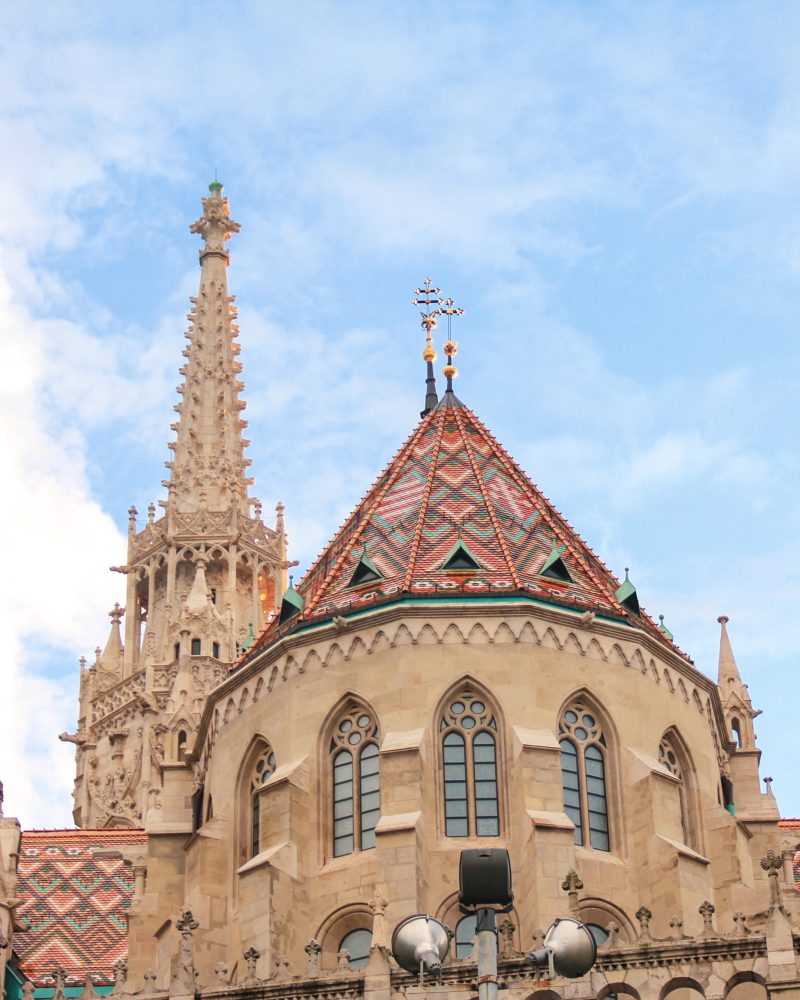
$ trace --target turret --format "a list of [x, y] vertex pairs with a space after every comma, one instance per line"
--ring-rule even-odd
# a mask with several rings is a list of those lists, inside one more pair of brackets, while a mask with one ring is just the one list
[[[227, 242], [241, 227], [232, 219], [221, 183], [214, 181], [202, 201], [203, 213], [189, 228], [202, 238], [199, 287], [189, 313], [174, 430], [162, 517], [156, 518], [156, 503], [148, 503], [146, 520], [138, 525], [136, 506], [128, 509], [128, 549], [126, 565], [112, 568], [126, 576], [126, 605], [113, 608], [110, 635], [91, 672], [94, 683], [82, 682], [81, 720], [86, 729], [77, 745], [75, 820], [85, 826], [156, 821], [183, 823], [182, 810], [170, 813], [166, 802], [184, 803], [192, 778], [185, 761], [206, 696], [228, 673], [251, 629], [259, 633], [286, 587], [286, 547], [283, 504], [278, 504], [274, 528], [263, 523], [260, 502], [248, 494], [253, 481], [247, 474], [243, 387], [234, 301], [228, 292], [227, 272], [230, 261]], [[107, 790], [116, 784], [126, 793], [110, 798]], [[126, 705], [122, 729], [113, 713]], [[124, 640], [119, 624], [124, 616]]]

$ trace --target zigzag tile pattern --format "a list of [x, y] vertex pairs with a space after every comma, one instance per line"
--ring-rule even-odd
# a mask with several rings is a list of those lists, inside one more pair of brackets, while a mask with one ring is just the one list
[[[299, 584], [305, 604], [302, 614], [291, 623], [343, 613], [404, 594], [419, 595], [444, 594], [497, 595], [523, 592], [556, 604], [604, 613], [623, 619], [632, 617], [614, 596], [619, 583], [469, 409], [450, 393], [434, 411], [425, 416]], [[538, 575], [554, 545], [563, 547], [562, 559], [572, 579], [566, 582]], [[456, 571], [442, 568], [460, 539], [479, 564], [480, 570]], [[350, 582], [363, 554], [381, 573], [381, 579], [353, 587]], [[248, 660], [287, 628], [274, 623], [267, 627], [248, 653]], [[677, 649], [646, 615], [635, 621], [673, 650]]]
[[114, 963], [128, 955], [126, 912], [133, 898], [134, 878], [131, 868], [120, 859], [96, 857], [95, 849], [143, 852], [147, 839], [144, 831], [115, 829], [35, 830], [23, 832], [18, 868], [18, 894], [22, 901], [16, 914], [30, 924], [30, 929], [15, 936], [15, 948], [20, 956], [22, 971], [37, 985], [46, 985], [56, 968], [63, 967], [70, 981], [83, 980], [87, 972], [93, 973], [96, 981], [111, 981]]

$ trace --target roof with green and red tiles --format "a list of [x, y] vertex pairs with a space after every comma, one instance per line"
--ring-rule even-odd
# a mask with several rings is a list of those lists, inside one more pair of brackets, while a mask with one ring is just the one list
[[38, 986], [47, 985], [57, 967], [65, 969], [68, 982], [82, 980], [89, 971], [100, 982], [112, 980], [114, 963], [128, 955], [126, 911], [133, 899], [134, 879], [131, 867], [125, 865], [120, 853], [143, 853], [147, 838], [143, 830], [119, 829], [66, 829], [23, 831], [19, 855], [17, 894], [21, 901], [16, 913], [18, 919], [29, 924], [29, 929], [15, 934], [14, 943], [22, 971]]
[[638, 609], [633, 591], [634, 610], [617, 580], [466, 405], [449, 391], [436, 408], [425, 416], [289, 597], [295, 606], [270, 624], [247, 652], [247, 659], [302, 623], [321, 620], [405, 597], [528, 595], [551, 604], [603, 614], [642, 627], [670, 649], [679, 652], [664, 631]]

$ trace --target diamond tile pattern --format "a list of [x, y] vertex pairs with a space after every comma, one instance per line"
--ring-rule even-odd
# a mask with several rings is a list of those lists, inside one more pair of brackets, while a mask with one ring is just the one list
[[[303, 621], [328, 617], [406, 595], [482, 596], [524, 593], [550, 603], [602, 613], [627, 621], [634, 618], [614, 597], [619, 582], [509, 456], [470, 409], [449, 393], [434, 411], [426, 415], [297, 587], [305, 603], [302, 613], [282, 628], [277, 622], [268, 626], [248, 653], [248, 660], [278, 635]], [[447, 570], [442, 566], [460, 538], [480, 565], [480, 570]], [[572, 580], [564, 581], [538, 575], [554, 545], [564, 546], [562, 557]], [[382, 576], [361, 586], [350, 586], [355, 569], [364, 553]], [[677, 649], [646, 615], [634, 620], [671, 649]]]
[[98, 980], [111, 980], [115, 961], [128, 955], [126, 912], [133, 898], [134, 880], [132, 869], [119, 858], [95, 856], [95, 849], [143, 853], [147, 838], [144, 831], [115, 829], [75, 830], [36, 830], [23, 832], [18, 868], [18, 895], [22, 901], [16, 915], [30, 924], [30, 929], [15, 936], [14, 943], [24, 973], [37, 985], [43, 985], [58, 966], [64, 967], [69, 979], [82, 979], [88, 971]]

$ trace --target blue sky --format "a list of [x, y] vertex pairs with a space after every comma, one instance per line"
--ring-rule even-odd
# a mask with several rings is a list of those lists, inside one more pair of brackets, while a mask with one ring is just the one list
[[796, 722], [796, 608], [800, 605], [797, 388], [800, 382], [797, 311], [800, 282], [800, 7], [791, 3], [242, 3], [21, 5], [8, 9], [0, 49], [0, 183], [0, 343], [5, 564], [0, 622], [10, 694], [0, 707], [0, 775], [6, 786], [6, 810], [31, 825], [70, 825], [71, 748], [54, 735], [74, 728], [79, 658], [106, 641], [108, 608], [123, 597], [122, 581], [107, 568], [123, 561], [127, 508], [160, 498], [188, 301], [197, 284], [197, 239], [187, 233], [216, 169], [243, 230], [232, 241], [231, 289], [238, 297], [253, 471], [265, 510], [285, 501], [291, 554], [305, 568], [416, 422], [423, 395], [422, 342], [411, 294], [427, 273], [467, 311], [458, 325], [459, 392], [616, 574], [629, 565], [642, 601], [706, 673], [716, 674], [719, 613], [729, 614], [732, 644], [757, 708], [759, 743], [784, 815], [800, 815]]

